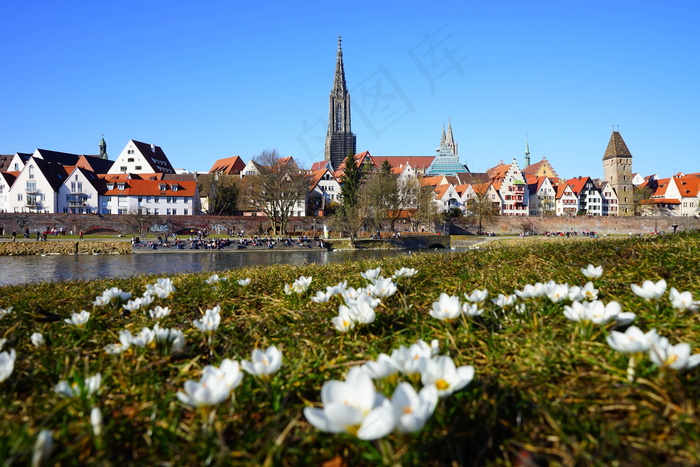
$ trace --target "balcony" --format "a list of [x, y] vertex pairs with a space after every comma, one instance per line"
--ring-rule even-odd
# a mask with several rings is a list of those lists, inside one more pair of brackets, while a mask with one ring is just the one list
[[88, 199], [87, 195], [81, 194], [71, 194], [66, 196], [66, 200], [70, 208], [83, 207], [87, 205], [87, 199]]

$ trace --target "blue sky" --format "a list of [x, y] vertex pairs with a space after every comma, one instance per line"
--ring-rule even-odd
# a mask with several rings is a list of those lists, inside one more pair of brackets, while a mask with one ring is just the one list
[[475, 172], [516, 158], [521, 165], [527, 137], [533, 163], [546, 156], [563, 178], [585, 175], [602, 178], [602, 158], [614, 124], [619, 129], [634, 157], [633, 170], [644, 175], [700, 172], [700, 59], [700, 3], [691, 1], [549, 1], [337, 2], [129, 1], [114, 2], [5, 2], [0, 8], [0, 25], [3, 31], [1, 88], [0, 153], [9, 154], [41, 148], [80, 154], [96, 154], [103, 133], [112, 159], [133, 139], [161, 146], [175, 167], [207, 172], [216, 159], [238, 155], [247, 160], [266, 149], [275, 149], [307, 166], [322, 158], [338, 37], [342, 33], [347, 83], [351, 93], [353, 124], [359, 151], [368, 150], [376, 156], [418, 156], [435, 154], [443, 124], [451, 120], [461, 159]]

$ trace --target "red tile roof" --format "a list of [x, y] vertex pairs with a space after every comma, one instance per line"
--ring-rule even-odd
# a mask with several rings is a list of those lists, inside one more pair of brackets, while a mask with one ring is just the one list
[[[178, 196], [191, 197], [195, 196], [197, 184], [195, 181], [172, 181], [148, 180], [141, 180], [132, 179], [128, 180], [115, 180], [106, 182], [114, 184], [114, 188], [110, 190], [106, 186], [104, 195], [111, 196], [117, 195], [126, 196]], [[124, 190], [118, 190], [118, 185], [124, 183]], [[176, 191], [171, 190], [173, 185], [177, 187]], [[165, 190], [161, 190], [161, 185], [165, 185]]]
[[213, 173], [217, 172], [222, 173], [228, 175], [238, 175], [245, 168], [246, 164], [239, 156], [235, 156], [227, 158], [218, 159], [214, 164], [208, 173]]

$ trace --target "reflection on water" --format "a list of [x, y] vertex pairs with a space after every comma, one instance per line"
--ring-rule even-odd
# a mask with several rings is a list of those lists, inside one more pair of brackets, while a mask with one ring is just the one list
[[292, 252], [264, 250], [265, 251], [194, 253], [189, 253], [110, 255], [32, 256], [0, 256], [0, 286], [40, 282], [75, 280], [84, 280], [113, 277], [124, 277], [143, 274], [160, 274], [167, 275], [176, 273], [218, 271], [253, 266], [264, 266], [278, 264], [328, 263], [352, 260], [377, 259], [410, 253], [404, 250], [362, 250], [350, 251], [301, 250]]

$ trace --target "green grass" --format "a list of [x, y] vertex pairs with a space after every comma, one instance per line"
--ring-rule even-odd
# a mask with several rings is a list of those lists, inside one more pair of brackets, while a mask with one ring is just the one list
[[[663, 278], [672, 286], [700, 297], [700, 278], [696, 272], [700, 251], [700, 234], [614, 240], [541, 242], [456, 253], [418, 254], [399, 258], [328, 265], [284, 266], [229, 271], [229, 280], [216, 286], [206, 284], [207, 273], [171, 276], [177, 289], [173, 297], [153, 302], [174, 310], [160, 325], [184, 330], [188, 347], [185, 355], [162, 357], [153, 350], [136, 349], [131, 354], [107, 355], [103, 346], [118, 342], [118, 332], [126, 328], [135, 333], [155, 323], [143, 311], [125, 315], [116, 305], [93, 309], [91, 302], [107, 288], [117, 286], [139, 297], [156, 276], [7, 287], [0, 288], [0, 308], [13, 307], [13, 313], [0, 319], [0, 336], [8, 339], [3, 348], [17, 351], [14, 373], [0, 385], [0, 458], [7, 464], [28, 464], [38, 431], [50, 428], [55, 436], [51, 464], [228, 465], [318, 465], [333, 459], [352, 465], [381, 464], [389, 446], [404, 465], [514, 465], [522, 456], [556, 465], [688, 465], [700, 463], [699, 368], [683, 372], [661, 372], [646, 359], [639, 364], [636, 383], [626, 381], [627, 357], [611, 349], [605, 341], [606, 328], [585, 339], [562, 314], [563, 304], [529, 303], [527, 314], [505, 318], [492, 305], [468, 326], [437, 321], [427, 314], [441, 292], [460, 295], [478, 288], [488, 288], [491, 298], [536, 282], [556, 281], [582, 286], [587, 280], [579, 270], [589, 264], [603, 265], [604, 275], [595, 281], [602, 301], [620, 301], [623, 310], [637, 313], [635, 324], [645, 331], [655, 328], [674, 343], [689, 342], [697, 354], [700, 337], [698, 314], [677, 314], [666, 296], [656, 305], [635, 296], [628, 285]], [[418, 340], [439, 339], [441, 353], [450, 355], [458, 365], [474, 365], [477, 376], [467, 388], [442, 400], [422, 433], [405, 438], [393, 434], [384, 442], [359, 441], [351, 436], [321, 433], [305, 421], [302, 408], [320, 402], [320, 388], [328, 379], [342, 379], [348, 368]], [[203, 365], [220, 363], [223, 358], [250, 359], [251, 350], [273, 344], [283, 351], [283, 367], [267, 387], [247, 374], [235, 392], [235, 399], [218, 406], [214, 426], [207, 428], [199, 411], [180, 403], [175, 395], [187, 379], [198, 379]], [[319, 305], [308, 300], [311, 294], [346, 279], [355, 288], [365, 284], [359, 273], [379, 265], [386, 277], [402, 266], [417, 268], [418, 275], [400, 280], [400, 292], [380, 304], [375, 322], [343, 336], [329, 322], [337, 313], [338, 300]], [[89, 376], [97, 372], [103, 375], [101, 394], [95, 400], [105, 417], [105, 432], [97, 439], [92, 433], [89, 420], [90, 402], [64, 399], [51, 390], [58, 381]], [[191, 321], [217, 304], [222, 306], [222, 321], [211, 349]], [[285, 296], [282, 287], [301, 275], [314, 276], [309, 292], [301, 296]], [[74, 329], [62, 321], [83, 308], [93, 313], [85, 330]], [[41, 331], [48, 343], [36, 350], [28, 336]], [[241, 289], [234, 279], [251, 277], [251, 285]]]

